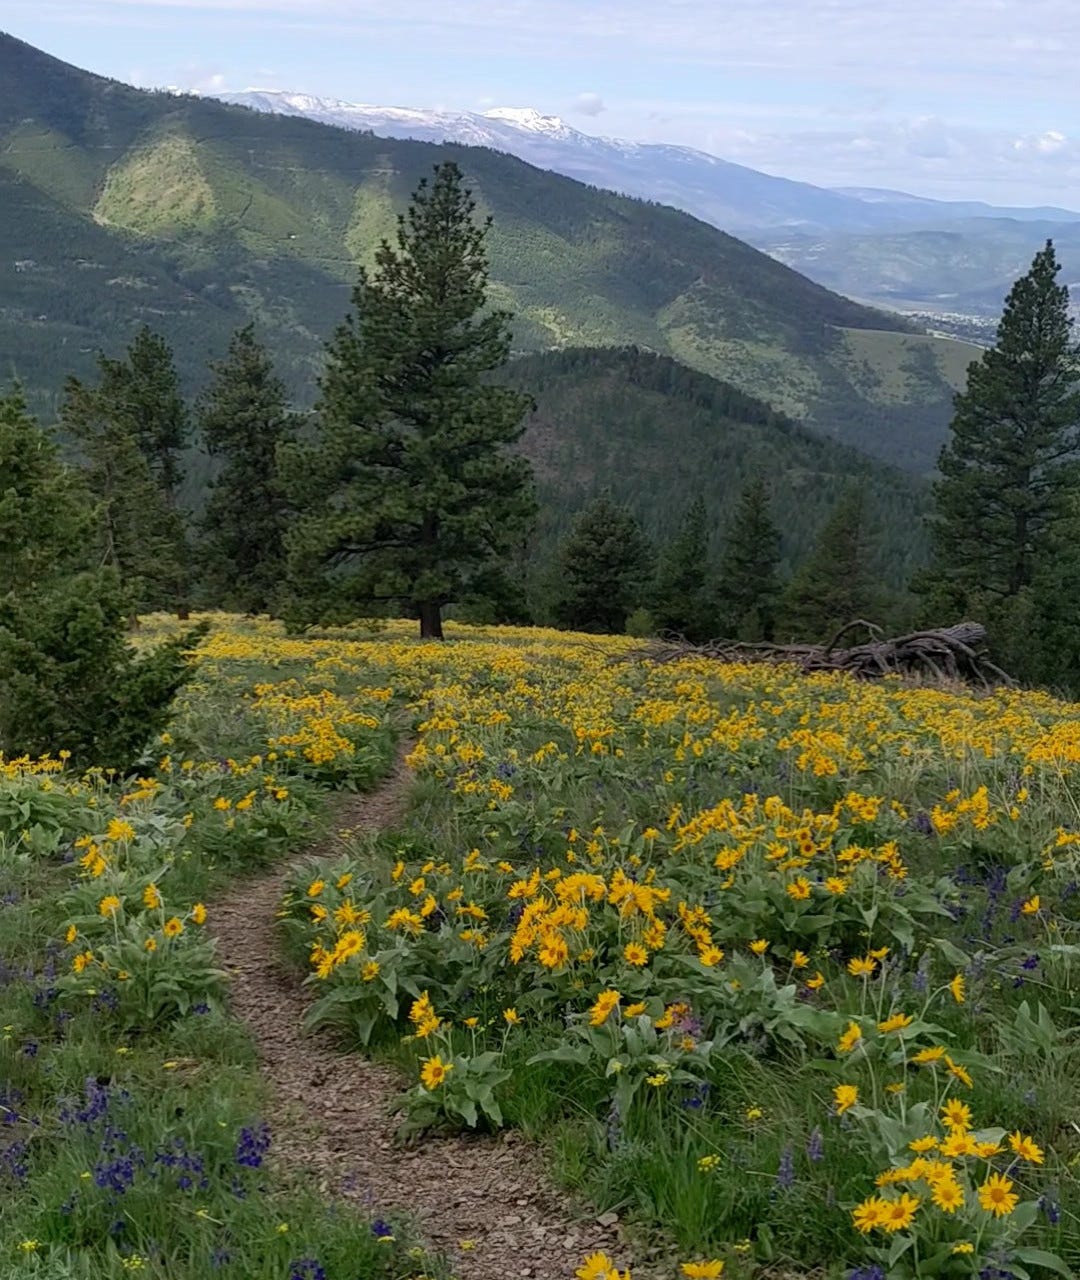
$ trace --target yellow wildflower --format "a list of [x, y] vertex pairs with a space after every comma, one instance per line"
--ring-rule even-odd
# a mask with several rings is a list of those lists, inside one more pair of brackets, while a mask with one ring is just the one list
[[978, 1198], [981, 1207], [996, 1217], [1005, 1216], [1012, 1213], [1019, 1201], [1019, 1197], [1013, 1191], [1013, 1182], [1000, 1173], [993, 1173], [978, 1190]]
[[841, 1054], [845, 1054], [851, 1052], [862, 1038], [862, 1030], [856, 1022], [851, 1021], [838, 1042], [836, 1051]]
[[837, 1115], [842, 1115], [858, 1102], [858, 1087], [848, 1084], [839, 1084], [833, 1089]]

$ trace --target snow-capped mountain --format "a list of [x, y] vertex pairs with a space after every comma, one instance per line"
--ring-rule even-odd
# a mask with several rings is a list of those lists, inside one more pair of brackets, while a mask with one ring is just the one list
[[958, 204], [869, 189], [833, 190], [770, 175], [685, 146], [638, 143], [583, 133], [559, 118], [528, 108], [501, 107], [480, 113], [373, 106], [290, 92], [257, 89], [218, 95], [223, 101], [267, 112], [302, 116], [330, 125], [373, 132], [382, 136], [483, 146], [513, 154], [534, 165], [598, 186], [677, 207], [714, 225], [754, 241], [768, 231], [869, 231], [934, 223], [959, 217], [986, 216], [1021, 218], [1057, 216], [1064, 220], [1080, 220], [1080, 215], [1056, 210], [1006, 210], [986, 205]]
[[773, 177], [685, 146], [646, 144], [584, 134], [557, 117], [528, 108], [501, 107], [480, 113], [372, 106], [282, 91], [249, 90], [218, 95], [223, 101], [267, 112], [303, 116], [329, 125], [370, 131], [382, 136], [488, 147], [518, 156], [529, 163], [604, 188], [678, 207], [724, 230], [743, 231], [755, 228], [799, 227], [808, 229], [840, 226], [858, 228], [879, 224], [881, 211], [857, 199], [808, 184]]

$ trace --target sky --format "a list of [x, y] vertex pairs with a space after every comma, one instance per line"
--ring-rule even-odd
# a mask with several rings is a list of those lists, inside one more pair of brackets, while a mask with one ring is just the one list
[[0, 27], [60, 58], [131, 83], [213, 92], [254, 87], [286, 89], [376, 105], [481, 110], [494, 106], [534, 107], [591, 134], [690, 145], [762, 170], [824, 185], [879, 186], [946, 198], [1080, 207], [1080, 3], [1076, 0], [1, 0]]

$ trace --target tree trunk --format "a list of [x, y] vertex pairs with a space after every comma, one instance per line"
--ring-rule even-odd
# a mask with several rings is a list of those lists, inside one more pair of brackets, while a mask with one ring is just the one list
[[421, 639], [443, 639], [443, 633], [441, 615], [441, 605], [436, 602], [421, 602], [419, 606], [420, 630]]

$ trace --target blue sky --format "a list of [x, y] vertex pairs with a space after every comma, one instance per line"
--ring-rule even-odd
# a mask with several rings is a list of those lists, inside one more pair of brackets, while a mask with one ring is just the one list
[[826, 185], [894, 186], [926, 195], [1080, 206], [1080, 88], [1077, 83], [1080, 16], [1079, 0], [4, 0], [0, 22], [13, 34], [86, 68], [143, 85], [169, 85], [206, 91], [260, 87], [291, 89], [371, 104], [481, 110], [491, 106], [529, 106], [563, 117], [586, 132], [693, 145], [745, 164]]

